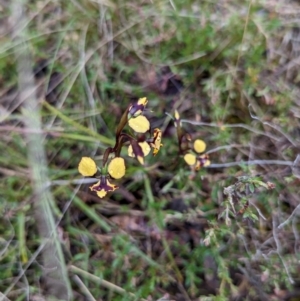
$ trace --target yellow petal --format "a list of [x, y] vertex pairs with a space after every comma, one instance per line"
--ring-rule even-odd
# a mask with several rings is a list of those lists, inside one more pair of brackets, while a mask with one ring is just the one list
[[175, 110], [175, 112], [174, 117], [175, 115], [175, 120], [179, 120], [180, 118], [180, 116], [177, 110]]
[[131, 143], [128, 147], [128, 156], [133, 157], [135, 157], [135, 155], [134, 155], [132, 146]]
[[125, 169], [125, 163], [124, 159], [120, 157], [115, 157], [117, 158], [112, 159], [108, 166], [108, 171], [109, 173], [113, 178], [118, 179], [122, 178], [125, 174], [126, 167]]
[[189, 165], [194, 165], [196, 162], [196, 156], [192, 154], [189, 153], [185, 155], [184, 158], [185, 162]]
[[97, 191], [97, 193], [98, 197], [102, 198], [108, 193], [103, 189], [99, 191]]
[[156, 156], [159, 151], [159, 149], [155, 148], [153, 150], [153, 156]]
[[97, 171], [97, 167], [95, 162], [94, 161], [94, 160], [89, 157], [83, 157], [80, 162], [78, 166], [78, 172], [84, 176], [91, 176], [95, 175]]
[[144, 157], [148, 155], [150, 153], [151, 149], [151, 148], [147, 142], [145, 141], [143, 142], [139, 142], [139, 144], [143, 152], [144, 156]]
[[137, 156], [137, 159], [141, 165], [144, 165], [144, 157], [140, 156]]
[[203, 141], [199, 139], [198, 139], [194, 141], [194, 149], [197, 153], [201, 153], [205, 151], [206, 147], [206, 143]]
[[204, 167], [206, 167], [210, 165], [212, 163], [210, 162], [212, 161], [208, 160], [204, 163]]
[[131, 128], [136, 132], [139, 133], [143, 133], [147, 132], [150, 128], [150, 123], [146, 117], [142, 115], [138, 116], [139, 117], [129, 119], [128, 123]]
[[144, 98], [140, 98], [137, 103], [139, 105], [141, 105], [146, 106], [146, 105], [148, 102], [147, 98], [145, 96]]

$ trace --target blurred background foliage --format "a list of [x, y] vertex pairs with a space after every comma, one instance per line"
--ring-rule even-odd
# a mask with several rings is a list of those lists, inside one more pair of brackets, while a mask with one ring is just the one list
[[[0, 0], [0, 166], [0, 297], [9, 300], [51, 300], [42, 278], [43, 270], [39, 254], [35, 255], [41, 242], [34, 214], [34, 199], [22, 111], [22, 100], [19, 96], [16, 49], [22, 46], [15, 37], [16, 33], [26, 32], [26, 40], [30, 50], [37, 97], [39, 102], [51, 190], [55, 201], [50, 204], [57, 226], [58, 237], [62, 247], [75, 300], [300, 300], [299, 281], [299, 168], [296, 160], [300, 147], [299, 55], [300, 51], [300, 6], [297, 1], [175, 0], [92, 1], [80, 0], [65, 1], [55, 0], [23, 1], [26, 22], [17, 27], [12, 21], [13, 6], [10, 1]], [[152, 126], [162, 128], [164, 145], [157, 156], [147, 158], [145, 168], [127, 156], [127, 174], [118, 184], [121, 189], [101, 200], [89, 192], [88, 185], [77, 185], [73, 180], [80, 179], [77, 167], [82, 156], [91, 156], [100, 162], [105, 149], [113, 144], [115, 130], [125, 109], [140, 97], [148, 97], [147, 113]], [[179, 112], [185, 128], [193, 138], [201, 138], [206, 142], [212, 165], [193, 174], [178, 153], [174, 123], [167, 113], [173, 115], [176, 108]], [[232, 194], [223, 193], [227, 187]]]

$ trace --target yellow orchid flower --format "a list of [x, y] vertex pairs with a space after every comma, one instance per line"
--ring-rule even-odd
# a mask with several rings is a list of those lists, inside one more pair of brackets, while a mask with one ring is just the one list
[[125, 174], [126, 170], [125, 163], [124, 159], [120, 157], [115, 157], [115, 158], [111, 160], [108, 166], [108, 172], [113, 178], [118, 179], [122, 178]]
[[96, 164], [93, 159], [92, 159], [89, 157], [82, 157], [82, 158], [78, 166], [78, 170], [81, 175], [86, 176], [94, 176], [97, 172], [97, 168]]
[[197, 153], [201, 153], [205, 151], [206, 149], [206, 143], [203, 141], [199, 139], [198, 139], [194, 141], [194, 146], [193, 144], [194, 149]]
[[185, 154], [184, 158], [185, 162], [189, 165], [195, 165], [196, 161], [196, 156], [194, 154], [188, 153], [186, 154]]
[[146, 117], [142, 115], [139, 116], [134, 118], [129, 119], [128, 124], [135, 132], [140, 133], [146, 133], [150, 128], [150, 123]]

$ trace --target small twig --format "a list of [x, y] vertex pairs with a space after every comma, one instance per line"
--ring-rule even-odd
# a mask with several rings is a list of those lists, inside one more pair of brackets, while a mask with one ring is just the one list
[[13, 281], [10, 285], [4, 292], [4, 294], [0, 294], [0, 301], [4, 301], [6, 300], [2, 298], [6, 298], [6, 297], [23, 276], [27, 270], [40, 254], [48, 243], [46, 240], [44, 243], [40, 244], [39, 248], [36, 250], [34, 254], [33, 253], [29, 260], [23, 268], [19, 273], [18, 276], [15, 277]]
[[[127, 295], [132, 297], [136, 300], [137, 296], [130, 292], [128, 292], [124, 289], [112, 283], [98, 277], [75, 266], [71, 265], [70, 267], [69, 265], [69, 271], [75, 274], [80, 275], [83, 277], [84, 277], [110, 290], [118, 293], [122, 295]], [[148, 300], [141, 298], [138, 300], [146, 301]]]
[[174, 11], [176, 11], [176, 7], [172, 0], [169, 0], [170, 3]]
[[[177, 265], [174, 258], [169, 245], [165, 237], [162, 237], [162, 242], [167, 256], [174, 270], [176, 277], [176, 284], [178, 287], [180, 291], [184, 296], [185, 300], [191, 301], [191, 300], [187, 292], [182, 284], [184, 278], [183, 278], [182, 274]], [[154, 198], [149, 179], [146, 175], [145, 178], [145, 190], [147, 195], [149, 199], [149, 203], [155, 203]]]
[[277, 226], [276, 228], [275, 216], [273, 216], [272, 221], [272, 228], [274, 240], [276, 244], [277, 249], [275, 250], [279, 253], [281, 253], [282, 249], [282, 247], [278, 237], [278, 233], [276, 231]]
[[243, 128], [260, 135], [266, 136], [276, 141], [279, 141], [280, 139], [280, 138], [271, 134], [261, 131], [257, 130], [252, 127], [245, 124], [222, 124], [212, 123], [200, 122], [192, 121], [184, 119], [180, 119], [182, 123], [186, 123], [194, 125], [203, 126], [213, 127], [224, 128]]
[[266, 221], [267, 220], [265, 216], [264, 216], [259, 208], [250, 200], [249, 201], [249, 202], [256, 210], [261, 218]]
[[0, 300], [7, 301], [12, 301], [9, 299], [4, 295], [0, 292]]
[[291, 284], [294, 284], [294, 280], [293, 279], [285, 262], [285, 261], [281, 255], [282, 251], [282, 246], [280, 240], [279, 240], [277, 231], [278, 227], [276, 226], [275, 217], [274, 215], [273, 218], [272, 225], [273, 231], [273, 235], [276, 245], [276, 252], [278, 256], [282, 262], [282, 263], [284, 267], [289, 280]]
[[285, 261], [281, 255], [281, 254], [278, 253], [278, 255], [281, 260], [284, 267], [289, 280], [291, 284], [294, 284], [295, 282], [292, 277], [289, 270], [287, 265]]
[[298, 211], [300, 208], [300, 204], [297, 205], [297, 206], [289, 217], [277, 227], [277, 229], [281, 229], [286, 225], [293, 219], [295, 215], [298, 215]]
[[218, 163], [212, 164], [206, 167], [207, 168], [221, 168], [244, 165], [278, 165], [289, 166], [293, 166], [294, 162], [290, 161], [276, 160], [254, 160], [252, 161], [244, 161], [236, 162]]
[[251, 118], [260, 122], [264, 125], [266, 125], [274, 129], [284, 136], [294, 147], [295, 147], [299, 146], [296, 144], [291, 136], [283, 131], [278, 125], [273, 124], [269, 122], [262, 121], [259, 117], [253, 115], [250, 110], [251, 106], [251, 104], [249, 104], [248, 109], [249, 107], [249, 111]]
[[[15, 237], [15, 230], [13, 226], [10, 221], [10, 219], [7, 219], [7, 223], [8, 222], [12, 233], [11, 235], [8, 239], [8, 240], [3, 239], [3, 236], [2, 239], [1, 244], [3, 247], [1, 251], [0, 249], [0, 258], [3, 258], [4, 254], [7, 252], [8, 248], [14, 239]], [[7, 227], [6, 230], [8, 230]], [[1, 298], [1, 294], [0, 296]]]
[[80, 289], [83, 293], [84, 294], [85, 294], [88, 299], [89, 300], [93, 301], [97, 301], [93, 296], [85, 285], [82, 281], [79, 276], [75, 275], [74, 274], [73, 280], [76, 282]]
[[298, 154], [294, 162], [292, 169], [293, 175], [298, 178], [300, 178], [300, 154]]
[[[241, 234], [237, 234], [237, 235], [242, 241], [244, 245], [244, 247], [249, 257], [250, 259], [252, 255], [251, 252], [248, 247], [247, 244], [245, 236]], [[247, 258], [246, 260], [248, 260]]]
[[[43, 274], [48, 291], [48, 295], [59, 299], [72, 300], [72, 289], [68, 277], [63, 253], [55, 225], [54, 216], [50, 204], [54, 202], [52, 195], [48, 187], [41, 189], [45, 183], [49, 181], [47, 173], [48, 172], [47, 161], [44, 146], [42, 142], [44, 138], [39, 132], [42, 130], [42, 126], [39, 103], [37, 98], [33, 72], [32, 67], [32, 61], [30, 53], [30, 46], [24, 41], [28, 33], [24, 30], [20, 30], [23, 24], [27, 24], [28, 20], [25, 8], [28, 1], [18, 1], [16, 0], [12, 2], [12, 20], [14, 29], [12, 33], [13, 39], [20, 42], [20, 47], [15, 48], [15, 55], [17, 63], [18, 77], [18, 86], [20, 93], [20, 99], [23, 104], [22, 113], [24, 127], [30, 131], [37, 131], [36, 135], [27, 133], [26, 137], [27, 143], [28, 164], [30, 168], [33, 192], [34, 196], [34, 212], [40, 236], [43, 241], [40, 250], [42, 253], [44, 269]], [[17, 282], [14, 281], [5, 292], [6, 296]], [[16, 279], [23, 276], [27, 268], [26, 266]], [[32, 262], [30, 258], [29, 263]]]
[[238, 265], [239, 271], [240, 269], [247, 278], [250, 284], [252, 284], [258, 296], [261, 301], [269, 301], [269, 298], [262, 288], [261, 281], [257, 278], [259, 277], [255, 276], [251, 269], [250, 265], [248, 261], [246, 261], [245, 264], [246, 264], [246, 268], [245, 269], [242, 265]]
[[49, 182], [49, 185], [52, 186], [56, 185], [61, 186], [69, 185], [72, 184], [76, 185], [91, 184], [95, 183], [99, 181], [99, 179], [93, 178], [86, 178], [82, 179], [66, 180], [54, 180]]
[[299, 237], [298, 224], [296, 219], [293, 219], [292, 223], [292, 227], [293, 233], [295, 237], [294, 250], [296, 255], [297, 254], [300, 252], [296, 249], [300, 249], [298, 247], [300, 238]]
[[209, 154], [217, 152], [224, 149], [239, 148], [249, 148], [249, 146], [247, 145], [236, 144], [232, 144], [230, 145], [226, 145], [217, 147], [206, 152], [206, 154]]

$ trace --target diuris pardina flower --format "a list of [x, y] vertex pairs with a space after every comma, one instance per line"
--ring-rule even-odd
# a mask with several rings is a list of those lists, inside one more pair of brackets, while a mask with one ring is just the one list
[[80, 162], [78, 166], [79, 173], [83, 175], [84, 176], [94, 176], [97, 172], [97, 168], [96, 164], [93, 159], [92, 159], [88, 157], [83, 157]]
[[[198, 156], [193, 153], [187, 153], [184, 155], [184, 159], [187, 164], [191, 166], [197, 171], [202, 167], [206, 167], [206, 166], [210, 165], [210, 163], [209, 156], [206, 154], [198, 155]], [[198, 139], [194, 141], [194, 146], [193, 144], [194, 149], [197, 153], [201, 153], [205, 151], [206, 147], [206, 143], [203, 141], [199, 139]]]
[[108, 166], [108, 172], [111, 176], [111, 177], [115, 179], [119, 179], [123, 177], [124, 176], [126, 171], [125, 162], [123, 158], [119, 157], [115, 157], [115, 158], [111, 160]]
[[[98, 197], [103, 198], [108, 192], [116, 190], [119, 187], [111, 183], [110, 184], [110, 179], [119, 179], [123, 177], [126, 171], [125, 162], [120, 156], [124, 144], [129, 142], [128, 155], [132, 157], [136, 157], [141, 164], [144, 164], [144, 159], [150, 152], [152, 147], [154, 156], [157, 154], [161, 146], [161, 131], [158, 129], [154, 129], [153, 136], [145, 141], [145, 135], [135, 135], [135, 137], [123, 131], [126, 125], [132, 128], [135, 133], [144, 134], [150, 131], [150, 122], [143, 114], [148, 101], [146, 97], [138, 99], [137, 103], [130, 105], [123, 114], [116, 129], [115, 140], [115, 145], [106, 149], [103, 155], [102, 164], [102, 168], [98, 168], [94, 160], [88, 157], [83, 157], [80, 162], [78, 168], [79, 172], [84, 176], [89, 177], [95, 176], [98, 170], [101, 172], [98, 182], [90, 187], [91, 190], [97, 192]], [[114, 154], [114, 158], [110, 160], [111, 154]]]
[[[184, 159], [187, 164], [197, 171], [202, 167], [205, 167], [211, 164], [210, 163], [209, 156], [206, 154], [202, 154], [206, 149], [206, 143], [200, 139], [196, 139], [193, 144], [193, 147], [191, 147], [190, 143], [192, 139], [190, 135], [183, 130], [181, 121], [180, 116], [177, 110], [175, 110], [174, 117], [174, 123], [177, 130], [178, 143], [179, 147], [179, 153], [184, 155]], [[201, 154], [201, 155], [194, 154], [196, 153]]]
[[187, 164], [194, 168], [195, 171], [198, 171], [200, 168], [205, 167], [210, 165], [210, 163], [209, 156], [206, 154], [196, 156], [196, 155], [191, 153], [187, 153], [186, 155], [185, 153], [184, 159]]
[[[103, 198], [108, 192], [116, 190], [119, 187], [109, 182], [109, 176], [115, 179], [119, 179], [124, 176], [126, 171], [124, 158], [119, 157], [115, 157], [109, 162], [107, 169], [109, 175], [105, 174], [102, 174], [99, 181], [95, 184], [90, 187], [91, 191], [95, 191], [100, 198]], [[78, 168], [79, 172], [84, 176], [93, 176], [97, 173], [97, 168], [96, 164], [93, 159], [87, 157], [83, 157], [80, 162]]]
[[146, 133], [150, 128], [150, 123], [148, 119], [144, 116], [142, 115], [144, 111], [145, 107], [148, 102], [148, 101], [146, 97], [142, 98], [140, 98], [137, 102], [129, 107], [128, 114], [128, 124], [135, 132], [140, 133]]

